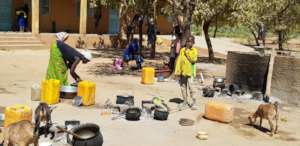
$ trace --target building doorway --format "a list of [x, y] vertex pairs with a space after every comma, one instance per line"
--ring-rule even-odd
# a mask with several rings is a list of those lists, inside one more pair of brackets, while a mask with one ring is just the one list
[[119, 32], [120, 24], [119, 20], [120, 22], [120, 19], [118, 15], [118, 10], [114, 9], [110, 9], [109, 14], [109, 34], [118, 34]]
[[11, 31], [12, 27], [12, 0], [1, 0], [0, 3], [0, 31]]
[[24, 20], [22, 24], [24, 24], [24, 31], [30, 32], [31, 30], [31, 0], [0, 0], [0, 31], [18, 31], [20, 30], [19, 23], [20, 14], [23, 15]]
[[31, 0], [13, 0], [12, 6], [13, 8], [12, 15], [13, 13], [13, 26], [12, 30], [15, 31], [20, 31], [20, 21], [19, 23], [20, 16], [24, 16], [24, 30], [26, 32], [30, 32], [31, 30], [31, 15], [32, 11], [31, 4]]

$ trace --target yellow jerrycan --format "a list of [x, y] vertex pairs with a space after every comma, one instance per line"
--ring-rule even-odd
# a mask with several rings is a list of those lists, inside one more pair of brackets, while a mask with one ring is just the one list
[[81, 97], [82, 97], [82, 104], [83, 106], [87, 106], [94, 105], [95, 103], [96, 84], [94, 82], [88, 81], [82, 81], [78, 83], [78, 91], [77, 95]]
[[223, 103], [219, 102], [211, 101], [205, 105], [205, 114], [204, 116], [208, 119], [225, 123], [229, 123], [233, 121], [234, 115], [234, 111], [232, 106], [228, 104]]
[[60, 80], [50, 79], [48, 80], [44, 80], [42, 81], [41, 96], [41, 102], [44, 102], [50, 105], [56, 104], [59, 103], [60, 95]]
[[144, 67], [142, 70], [142, 77], [141, 81], [142, 80], [141, 82], [144, 84], [154, 84], [155, 70], [154, 68], [150, 67]]
[[32, 111], [30, 107], [25, 105], [12, 105], [14, 106], [9, 106], [5, 108], [5, 113], [4, 127], [6, 127], [14, 123], [24, 120], [32, 121]]

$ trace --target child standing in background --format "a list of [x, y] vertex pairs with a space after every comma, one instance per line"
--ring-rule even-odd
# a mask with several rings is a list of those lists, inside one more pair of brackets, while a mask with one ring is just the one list
[[24, 32], [25, 30], [26, 23], [24, 14], [22, 13], [21, 12], [18, 18], [18, 22], [19, 30], [20, 32]]
[[[193, 96], [193, 92], [191, 87], [190, 80], [193, 75], [193, 65], [195, 65], [197, 60], [198, 54], [198, 53], [197, 49], [193, 47], [195, 40], [194, 36], [189, 36], [186, 43], [186, 47], [185, 48], [181, 48], [179, 55], [176, 62], [175, 71], [175, 75], [179, 77], [179, 82], [183, 99], [184, 101], [180, 108], [181, 109], [187, 106], [191, 107], [189, 108], [195, 108], [193, 107], [196, 102], [196, 100]], [[188, 94], [188, 90], [189, 92], [189, 93], [191, 101], [189, 103]]]

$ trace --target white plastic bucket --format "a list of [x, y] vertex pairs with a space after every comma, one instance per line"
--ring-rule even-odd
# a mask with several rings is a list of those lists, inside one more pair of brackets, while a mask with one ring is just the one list
[[41, 92], [40, 94], [41, 90], [40, 85], [36, 83], [32, 85], [31, 90], [31, 100], [34, 101], [40, 101]]

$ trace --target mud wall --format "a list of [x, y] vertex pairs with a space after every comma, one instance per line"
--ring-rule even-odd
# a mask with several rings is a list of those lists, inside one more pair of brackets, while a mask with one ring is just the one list
[[279, 98], [285, 102], [289, 104], [291, 104], [300, 105], [300, 58], [288, 57], [284, 57], [276, 56], [275, 59], [272, 79], [271, 92], [272, 96], [274, 96]]
[[236, 84], [240, 86], [243, 90], [250, 91], [260, 91], [264, 92], [265, 90], [265, 86], [268, 68], [269, 60], [270, 56], [263, 56], [256, 53], [252, 53], [232, 52], [228, 52], [226, 63], [226, 82], [228, 85], [231, 84]]
[[[55, 33], [41, 33], [39, 36], [39, 38], [44, 44], [50, 48], [51, 44], [56, 41], [56, 38]], [[95, 34], [88, 34], [83, 37], [81, 37], [83, 41], [84, 41], [87, 46], [87, 48], [94, 48], [93, 45], [94, 43], [98, 43], [99, 41], [99, 36]], [[117, 39], [116, 38], [115, 36], [105, 35], [101, 35], [101, 38], [104, 39], [104, 43], [105, 47], [109, 47], [108, 48], [113, 46], [113, 44], [115, 44]], [[73, 47], [75, 47], [77, 43], [77, 41], [80, 36], [79, 34], [70, 34], [66, 42], [68, 44]]]

